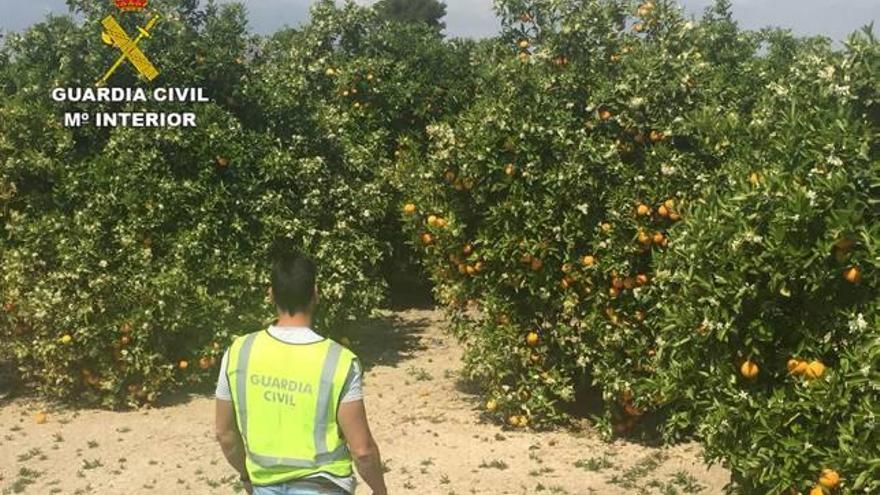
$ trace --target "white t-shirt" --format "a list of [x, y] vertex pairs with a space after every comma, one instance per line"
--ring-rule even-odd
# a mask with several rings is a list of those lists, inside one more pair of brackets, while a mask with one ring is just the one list
[[[268, 332], [274, 337], [284, 342], [294, 344], [308, 344], [320, 341], [325, 338], [305, 327], [284, 327], [270, 326]], [[359, 363], [356, 359], [350, 368], [342, 393], [340, 403], [351, 402], [363, 399], [363, 372]], [[232, 401], [230, 386], [226, 372], [229, 350], [227, 349], [222, 358], [215, 396], [218, 400]], [[354, 493], [356, 481], [354, 477], [336, 477], [326, 473], [321, 473], [305, 478], [326, 478], [350, 493]]]

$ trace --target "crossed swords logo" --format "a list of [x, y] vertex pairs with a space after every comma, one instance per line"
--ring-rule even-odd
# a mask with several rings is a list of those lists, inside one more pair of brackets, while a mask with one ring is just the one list
[[101, 20], [104, 30], [101, 35], [103, 43], [118, 47], [122, 53], [101, 79], [97, 81], [96, 86], [103, 86], [106, 82], [122, 63], [128, 60], [138, 72], [150, 82], [158, 76], [159, 72], [137, 45], [144, 38], [149, 38], [151, 31], [159, 19], [158, 15], [153, 15], [144, 27], [138, 27], [139, 34], [132, 40], [122, 27], [111, 14]]

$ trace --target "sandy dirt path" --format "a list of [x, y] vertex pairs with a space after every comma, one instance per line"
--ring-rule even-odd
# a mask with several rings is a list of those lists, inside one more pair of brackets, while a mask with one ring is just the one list
[[[699, 449], [694, 443], [661, 449], [626, 442], [604, 443], [589, 431], [540, 433], [507, 430], [481, 421], [478, 398], [461, 391], [456, 379], [461, 349], [449, 335], [443, 334], [439, 312], [407, 309], [368, 325], [354, 348], [366, 363], [366, 402], [373, 430], [384, 456], [391, 494], [463, 495], [468, 494], [690, 494], [720, 495], [729, 475], [720, 467], [707, 468], [699, 459]], [[45, 404], [35, 399], [18, 399], [0, 406], [0, 494], [206, 494], [239, 493], [235, 475], [226, 464], [213, 437], [213, 398], [202, 395], [188, 395], [172, 405], [133, 412], [72, 410]], [[50, 412], [46, 424], [36, 424], [34, 414], [42, 408]], [[362, 483], [357, 494], [371, 493]]]

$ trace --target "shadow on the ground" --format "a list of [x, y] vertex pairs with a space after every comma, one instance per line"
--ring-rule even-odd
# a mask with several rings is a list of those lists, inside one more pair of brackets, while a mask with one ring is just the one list
[[371, 319], [353, 324], [348, 333], [353, 341], [352, 350], [357, 354], [366, 371], [377, 365], [394, 366], [412, 357], [414, 353], [425, 350], [427, 346], [420, 342], [420, 334], [433, 323], [428, 317], [408, 318], [404, 319], [396, 313], [384, 317]]

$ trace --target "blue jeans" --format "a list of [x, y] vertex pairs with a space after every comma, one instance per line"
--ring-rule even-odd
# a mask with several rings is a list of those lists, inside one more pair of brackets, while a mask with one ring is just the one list
[[318, 483], [307, 481], [296, 481], [276, 485], [264, 486], [253, 486], [253, 495], [349, 495], [349, 493], [340, 487], [324, 482]]

